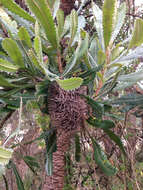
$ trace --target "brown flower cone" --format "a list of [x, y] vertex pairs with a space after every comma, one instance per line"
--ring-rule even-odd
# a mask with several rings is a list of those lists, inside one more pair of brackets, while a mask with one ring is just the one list
[[65, 170], [65, 154], [68, 150], [70, 146], [70, 142], [75, 133], [77, 133], [81, 128], [83, 124], [84, 119], [87, 114], [88, 110], [87, 104], [85, 102], [80, 96], [80, 94], [86, 94], [87, 90], [87, 88], [86, 87], [82, 87], [73, 91], [66, 91], [62, 89], [56, 83], [52, 83], [50, 88], [49, 91], [49, 98], [48, 100], [49, 106], [48, 106], [51, 119], [52, 127], [53, 125], [56, 129], [57, 133], [57, 151], [53, 153], [53, 175], [49, 177], [47, 177], [43, 190], [62, 190], [64, 186]]

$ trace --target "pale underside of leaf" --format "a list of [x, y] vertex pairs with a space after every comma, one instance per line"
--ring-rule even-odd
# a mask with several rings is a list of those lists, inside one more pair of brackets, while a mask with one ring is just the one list
[[143, 20], [141, 19], [137, 19], [135, 23], [135, 25], [132, 38], [129, 44], [129, 47], [128, 48], [130, 49], [134, 47], [140, 46], [143, 42]]
[[111, 37], [110, 43], [113, 43], [120, 31], [124, 23], [124, 22], [126, 15], [126, 3], [124, 3], [126, 2], [122, 3], [120, 7], [118, 8], [117, 12], [117, 16], [115, 25], [114, 30]]

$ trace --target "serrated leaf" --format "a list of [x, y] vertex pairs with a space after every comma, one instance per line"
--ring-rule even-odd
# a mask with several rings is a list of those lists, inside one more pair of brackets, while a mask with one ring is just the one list
[[108, 49], [106, 48], [110, 45], [109, 44], [111, 37], [112, 34], [115, 14], [116, 4], [116, 0], [104, 0], [103, 9], [103, 31], [104, 37], [105, 49]]
[[37, 161], [34, 157], [28, 156], [24, 156], [23, 161], [24, 159], [24, 161], [31, 170], [31, 171], [35, 173], [35, 171], [37, 168], [41, 168], [40, 167]]
[[93, 1], [92, 4], [93, 14], [95, 18], [95, 22], [94, 22], [97, 32], [99, 40], [101, 46], [103, 51], [105, 50], [104, 44], [103, 31], [103, 27], [102, 22], [103, 18], [102, 11]]
[[119, 147], [123, 153], [125, 155], [126, 155], [125, 148], [124, 150], [123, 144], [120, 138], [115, 134], [114, 133], [114, 132], [108, 129], [104, 129], [104, 132], [108, 135], [110, 139], [114, 141]]
[[47, 154], [47, 158], [45, 167], [46, 169], [47, 175], [51, 176], [53, 172], [53, 152], [55, 152], [57, 147], [56, 146], [56, 135], [55, 131], [52, 130], [50, 131], [49, 132], [45, 138], [46, 146]]
[[13, 64], [6, 60], [2, 59], [0, 59], [0, 71], [12, 72], [16, 72], [19, 68], [19, 67]]
[[109, 120], [104, 120], [94, 119], [91, 117], [90, 116], [87, 120], [87, 122], [91, 125], [95, 126], [96, 128], [100, 128], [104, 130], [105, 129], [109, 129], [115, 127], [115, 125], [113, 121]]
[[126, 55], [127, 51], [126, 50], [116, 59], [110, 64], [117, 63], [123, 63], [121, 62], [125, 63], [124, 62], [126, 63], [127, 61], [130, 62], [139, 58], [142, 58], [143, 52], [143, 46], [140, 46], [131, 51], [127, 54]]
[[55, 27], [56, 29], [54, 22], [51, 12], [46, 1], [47, 0], [26, 0], [27, 3], [32, 12], [34, 13], [37, 19], [41, 25], [44, 29], [45, 33], [47, 37], [47, 38], [54, 48], [57, 48], [56, 30]]
[[16, 86], [12, 84], [6, 79], [1, 75], [0, 76], [0, 86], [3, 87], [13, 87]]
[[142, 19], [138, 19], [135, 21], [135, 25], [131, 41], [130, 41], [128, 49], [130, 49], [134, 47], [140, 46], [143, 42], [143, 34], [142, 36], [143, 28], [143, 20]]
[[5, 0], [0, 0], [0, 3], [6, 8], [10, 11], [29, 21], [34, 23], [35, 21], [35, 19], [25, 11], [23, 11], [25, 10], [21, 8], [12, 0], [7, 0], [9, 1]]
[[71, 58], [65, 69], [64, 73], [63, 71], [63, 76], [66, 76], [73, 68], [76, 64], [76, 63], [86, 52], [88, 48], [89, 37], [87, 33], [84, 35], [86, 35], [84, 39], [85, 40], [81, 40], [81, 38], [78, 46], [74, 54]]
[[58, 29], [57, 27], [58, 31], [58, 35], [60, 41], [60, 38], [63, 32], [64, 28], [64, 13], [60, 8], [57, 12], [56, 19], [57, 19]]
[[11, 18], [6, 12], [3, 8], [0, 8], [0, 22], [3, 24], [9, 35], [10, 37], [11, 35], [15, 37], [17, 34], [17, 23], [11, 19]]
[[122, 97], [112, 100], [109, 101], [113, 104], [120, 105], [125, 105], [138, 106], [143, 105], [143, 95], [137, 94], [127, 94], [129, 95], [120, 96]]
[[113, 43], [120, 31], [124, 23], [124, 22], [126, 15], [126, 3], [125, 2], [121, 4], [117, 11], [117, 16], [115, 25], [114, 30], [112, 34], [110, 42]]
[[10, 165], [12, 168], [16, 178], [16, 182], [18, 190], [25, 190], [24, 185], [18, 171], [14, 163], [11, 161]]
[[93, 113], [94, 116], [100, 118], [101, 118], [104, 112], [103, 107], [102, 108], [101, 104], [96, 101], [95, 101], [91, 98], [87, 96], [83, 96], [86, 100], [88, 105], [89, 104], [91, 106]]
[[14, 63], [15, 64], [22, 68], [26, 67], [25, 66], [24, 64], [22, 55], [20, 50], [18, 46], [15, 41], [9, 38], [5, 38], [2, 43], [3, 48], [8, 54]]
[[133, 83], [132, 84], [137, 82], [143, 80], [143, 70], [140, 70], [140, 71], [129, 74], [123, 75], [121, 75], [117, 78], [117, 82], [118, 81], [129, 83]]
[[60, 0], [56, 0], [54, 3], [53, 10], [53, 18], [55, 19], [58, 9], [59, 11], [60, 5]]
[[28, 55], [30, 59], [33, 63], [35, 67], [39, 69], [43, 74], [44, 72], [44, 70], [41, 65], [39, 61], [37, 56], [36, 56], [34, 51], [31, 49], [28, 51]]
[[103, 151], [98, 143], [92, 138], [92, 142], [94, 151], [94, 158], [96, 163], [104, 173], [108, 176], [112, 176], [116, 174], [117, 172], [117, 168], [111, 165], [111, 164], [107, 158], [107, 157]]
[[69, 45], [70, 47], [75, 37], [77, 31], [78, 25], [78, 17], [77, 12], [73, 9], [70, 15], [70, 38]]
[[82, 85], [83, 79], [78, 77], [74, 77], [72, 78], [61, 80], [60, 79], [56, 80], [60, 87], [65, 90], [74, 90], [78, 88]]
[[28, 32], [24, 27], [20, 27], [18, 34], [20, 40], [24, 42], [29, 48], [32, 48], [32, 45], [31, 38]]
[[42, 46], [40, 36], [36, 36], [34, 40], [34, 49], [37, 55], [39, 63], [41, 63], [42, 65], [43, 61], [43, 57], [42, 50]]

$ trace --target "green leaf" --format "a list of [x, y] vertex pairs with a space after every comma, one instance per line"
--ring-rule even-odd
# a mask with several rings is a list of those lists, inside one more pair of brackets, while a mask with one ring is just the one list
[[56, 0], [52, 0], [51, 2], [51, 0], [47, 0], [49, 7], [52, 9]]
[[51, 129], [45, 138], [46, 145], [47, 155], [46, 166], [45, 164], [47, 175], [51, 176], [53, 172], [53, 152], [57, 151], [56, 150], [56, 135], [55, 131], [52, 130]]
[[112, 176], [116, 174], [117, 172], [117, 168], [116, 168], [113, 166], [111, 164], [107, 158], [107, 157], [103, 151], [102, 150], [99, 144], [92, 138], [92, 142], [94, 151], [94, 158], [96, 163], [104, 173], [108, 176]]
[[16, 72], [19, 68], [19, 67], [13, 64], [6, 60], [2, 59], [0, 59], [0, 71], [12, 72]]
[[95, 101], [89, 97], [87, 96], [83, 96], [86, 100], [88, 105], [89, 104], [91, 106], [93, 113], [94, 116], [100, 118], [102, 117], [104, 111], [102, 106], [101, 105], [101, 104], [96, 101]]
[[59, 11], [60, 5], [60, 0], [56, 0], [53, 7], [53, 12], [52, 10], [53, 14], [53, 18], [55, 19], [58, 9]]
[[64, 29], [64, 13], [60, 8], [57, 12], [56, 19], [57, 19], [58, 29], [57, 27], [58, 31], [58, 33], [59, 41], [61, 37]]
[[0, 86], [3, 87], [13, 87], [16, 86], [12, 84], [6, 79], [1, 75], [0, 76]]
[[37, 161], [34, 157], [28, 156], [24, 156], [23, 159], [24, 161], [31, 170], [34, 174], [35, 173], [35, 169], [40, 168], [40, 167]]
[[117, 144], [125, 156], [126, 154], [126, 153], [124, 149], [123, 144], [120, 138], [115, 134], [114, 133], [114, 132], [108, 129], [104, 129], [104, 131], [110, 138], [112, 140]]
[[76, 50], [74, 54], [71, 58], [65, 69], [64, 74], [63, 72], [63, 76], [66, 76], [73, 68], [76, 64], [76, 63], [86, 52], [88, 48], [89, 37], [87, 33], [84, 34], [86, 35], [83, 41], [81, 38], [80, 41]]
[[92, 3], [93, 14], [95, 18], [95, 22], [94, 22], [97, 32], [99, 40], [101, 46], [103, 51], [105, 50], [104, 44], [103, 31], [103, 27], [102, 22], [103, 18], [101, 9], [93, 2]]
[[60, 87], [65, 90], [74, 90], [78, 88], [82, 85], [83, 79], [78, 77], [74, 77], [72, 78], [67, 79], [63, 80], [59, 80], [61, 79], [56, 80]]
[[56, 31], [54, 21], [49, 8], [47, 3], [46, 0], [26, 0], [27, 3], [32, 12], [33, 12], [41, 25], [44, 29], [45, 33], [47, 37], [47, 38], [54, 48], [57, 48], [57, 46]]
[[121, 97], [116, 99], [110, 100], [111, 104], [122, 105], [137, 106], [143, 105], [143, 95], [138, 94], [134, 93], [133, 94], [129, 94], [122, 96]]
[[69, 45], [70, 47], [74, 39], [77, 32], [78, 24], [78, 17], [77, 12], [73, 9], [70, 15], [70, 25], [71, 23], [70, 28], [70, 38]]
[[117, 81], [119, 81], [123, 82], [128, 83], [132, 82], [132, 84], [136, 84], [135, 83], [142, 80], [143, 78], [143, 70], [140, 70], [140, 71], [129, 74], [124, 75], [120, 75], [117, 79]]
[[28, 32], [24, 27], [20, 27], [18, 34], [19, 37], [22, 42], [23, 40], [25, 44], [30, 48], [32, 48], [32, 45], [31, 38]]
[[105, 129], [109, 129], [115, 127], [115, 125], [113, 121], [109, 120], [104, 120], [94, 119], [91, 117], [87, 119], [87, 122], [91, 125], [95, 126], [97, 128]]
[[78, 163], [80, 160], [81, 150], [80, 143], [80, 139], [78, 135], [75, 135], [75, 159]]
[[43, 59], [42, 48], [40, 36], [36, 36], [34, 40], [34, 49], [37, 55], [39, 63], [43, 64], [41, 63], [43, 63]]
[[13, 163], [11, 160], [10, 165], [12, 168], [16, 178], [16, 181], [18, 190], [25, 190], [24, 187], [24, 185], [18, 171], [17, 170], [17, 169], [14, 163]]
[[143, 20], [142, 19], [138, 19], [135, 21], [135, 25], [132, 38], [129, 44], [129, 47], [128, 48], [130, 49], [134, 47], [140, 46], [143, 42], [143, 34], [142, 36], [143, 28]]
[[110, 45], [109, 44], [111, 37], [112, 34], [114, 21], [116, 4], [116, 0], [104, 0], [103, 9], [103, 31], [104, 37], [105, 49], [108, 49], [106, 48]]
[[2, 23], [4, 27], [7, 31], [10, 37], [11, 35], [15, 37], [16, 37], [17, 33], [17, 23], [13, 20], [12, 19], [3, 8], [0, 8], [0, 19], [1, 25]]
[[3, 48], [8, 54], [14, 63], [15, 64], [21, 67], [22, 68], [26, 67], [25, 66], [24, 64], [22, 55], [20, 50], [15, 41], [9, 38], [5, 38], [2, 43]]
[[124, 23], [126, 15], [126, 3], [125, 2], [121, 4], [117, 11], [117, 16], [115, 25], [111, 38], [110, 42], [113, 43], [113, 42], [116, 38], [120, 31]]
[[125, 50], [119, 57], [114, 60], [111, 64], [118, 63], [123, 63], [130, 62], [139, 58], [142, 58], [143, 50], [143, 46], [138, 46], [140, 47], [136, 47], [134, 50], [130, 51], [129, 52], [126, 56], [127, 51]]
[[53, 155], [52, 154], [48, 154], [47, 156], [46, 165], [45, 164], [46, 171], [48, 176], [51, 176], [53, 172]]
[[34, 51], [32, 50], [34, 49], [30, 49], [28, 52], [29, 59], [33, 62], [35, 67], [39, 69], [43, 74], [44, 72], [44, 70], [41, 65], [39, 61], [37, 56], [36, 56]]
[[12, 156], [13, 151], [11, 150], [13, 149], [7, 149], [1, 146], [0, 147], [0, 164], [3, 164], [1, 165], [5, 164], [4, 165], [7, 164], [8, 164], [9, 161]]
[[4, 0], [0, 0], [0, 4], [1, 4], [11, 12], [13, 12], [13, 13], [18, 15], [23, 18], [29, 21], [34, 23], [35, 21], [35, 19], [25, 11], [23, 11], [25, 10], [21, 8], [12, 0], [7, 0], [9, 1]]

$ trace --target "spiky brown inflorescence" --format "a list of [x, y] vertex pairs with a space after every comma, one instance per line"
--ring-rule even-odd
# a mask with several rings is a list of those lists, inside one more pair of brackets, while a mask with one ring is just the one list
[[53, 83], [50, 88], [49, 91], [49, 112], [51, 119], [52, 126], [56, 127], [57, 133], [57, 150], [53, 155], [53, 176], [48, 179], [50, 179], [48, 187], [48, 190], [62, 190], [64, 185], [65, 169], [65, 161], [64, 157], [66, 152], [69, 148], [71, 139], [74, 135], [77, 131], [78, 132], [83, 125], [84, 120], [87, 115], [88, 109], [88, 108], [85, 102], [80, 96], [80, 94], [86, 94], [87, 88], [83, 87], [74, 91], [66, 91], [62, 89], [55, 83]]
[[58, 129], [59, 128], [60, 128], [66, 131], [77, 130], [75, 129], [79, 128], [83, 120], [83, 119], [87, 114], [87, 105], [84, 100], [80, 96], [83, 90], [82, 88], [72, 91], [66, 91], [62, 89], [55, 83], [52, 85], [51, 86], [49, 92], [50, 93], [49, 98], [49, 111], [52, 123], [52, 125]]
[[65, 16], [71, 13], [71, 10], [74, 9], [75, 0], [61, 0], [61, 4], [60, 7], [63, 11]]

